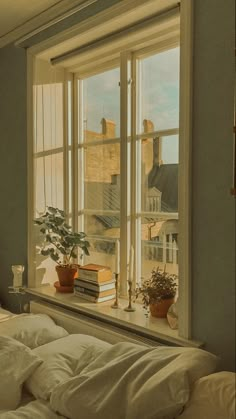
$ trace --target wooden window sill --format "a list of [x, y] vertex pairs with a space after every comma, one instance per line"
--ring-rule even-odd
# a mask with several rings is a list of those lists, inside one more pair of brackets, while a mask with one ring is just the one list
[[159, 318], [155, 318], [151, 316], [146, 317], [141, 304], [136, 303], [132, 303], [136, 310], [132, 312], [123, 311], [128, 304], [128, 300], [120, 298], [119, 300], [120, 308], [116, 309], [111, 308], [112, 301], [97, 304], [95, 303], [91, 303], [71, 293], [58, 293], [53, 286], [47, 285], [43, 285], [37, 288], [27, 288], [26, 293], [38, 300], [39, 299], [65, 308], [68, 310], [79, 313], [119, 328], [161, 343], [168, 345], [188, 346], [195, 347], [201, 347], [202, 343], [191, 340], [187, 340], [179, 336], [178, 335], [178, 330], [171, 329], [166, 319]]

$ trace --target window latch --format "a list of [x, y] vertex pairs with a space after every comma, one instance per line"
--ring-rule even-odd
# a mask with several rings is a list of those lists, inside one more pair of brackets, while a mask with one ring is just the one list
[[[127, 84], [130, 85], [131, 85], [133, 81], [132, 80], [130, 77], [127, 81]], [[118, 84], [120, 88], [120, 86], [121, 84], [119, 80]]]

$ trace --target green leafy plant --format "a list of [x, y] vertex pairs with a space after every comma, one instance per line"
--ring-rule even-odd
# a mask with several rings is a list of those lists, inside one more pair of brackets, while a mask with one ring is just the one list
[[141, 294], [142, 298], [143, 308], [147, 310], [150, 305], [161, 301], [162, 300], [172, 298], [176, 296], [177, 285], [176, 281], [177, 279], [177, 275], [168, 273], [164, 270], [162, 270], [158, 267], [152, 270], [151, 274], [151, 278], [144, 281], [142, 285], [136, 288], [135, 293], [135, 301]]
[[81, 258], [83, 254], [89, 255], [88, 249], [90, 246], [89, 242], [85, 240], [86, 234], [83, 232], [76, 233], [71, 231], [71, 227], [67, 224], [64, 211], [53, 207], [47, 207], [45, 214], [38, 218], [34, 219], [34, 224], [41, 226], [40, 231], [44, 236], [44, 240], [42, 245], [40, 248], [40, 253], [44, 256], [48, 256], [60, 266], [72, 266], [72, 259], [78, 258], [76, 251], [79, 247], [82, 251]]

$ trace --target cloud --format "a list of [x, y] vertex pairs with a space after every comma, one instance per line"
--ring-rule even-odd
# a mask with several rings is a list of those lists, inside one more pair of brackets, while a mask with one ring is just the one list
[[[142, 73], [141, 110], [142, 119], [149, 119], [153, 121], [156, 130], [174, 128], [178, 127], [179, 119], [179, 48], [175, 48], [144, 59], [141, 62]], [[118, 68], [87, 78], [84, 82], [84, 99], [85, 119], [87, 119], [87, 128], [101, 133], [101, 127], [100, 122], [103, 117], [114, 120], [117, 126], [117, 135], [119, 135], [120, 103], [120, 89], [118, 85], [120, 77]]]

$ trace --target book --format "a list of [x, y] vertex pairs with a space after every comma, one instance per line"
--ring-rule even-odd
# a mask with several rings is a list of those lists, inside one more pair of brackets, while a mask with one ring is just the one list
[[96, 303], [103, 302], [111, 300], [115, 298], [115, 294], [109, 295], [110, 296], [98, 297], [99, 298], [86, 294], [85, 294], [75, 290], [74, 293], [74, 295], [89, 301], [92, 302]]
[[74, 288], [74, 290], [84, 294], [93, 296], [98, 298], [106, 296], [114, 295], [115, 291], [115, 289], [114, 288], [109, 290], [101, 291], [96, 291], [75, 285]]
[[107, 266], [100, 265], [96, 264], [88, 264], [83, 266], [79, 267], [78, 273], [78, 277], [79, 279], [90, 280], [96, 282], [102, 282], [111, 281], [112, 279], [112, 273], [111, 269]]
[[99, 292], [107, 290], [114, 289], [115, 287], [115, 282], [116, 281], [112, 280], [108, 282], [95, 282], [83, 279], [84, 278], [74, 279], [74, 285], [75, 285], [89, 289]]

